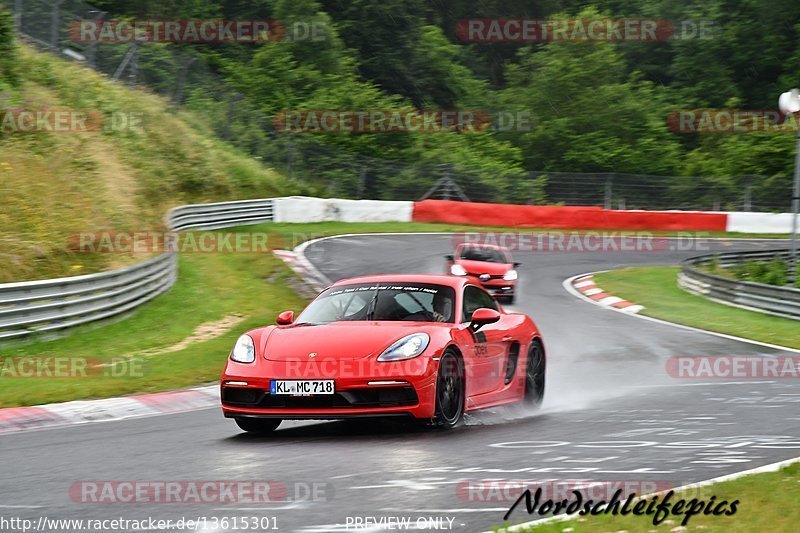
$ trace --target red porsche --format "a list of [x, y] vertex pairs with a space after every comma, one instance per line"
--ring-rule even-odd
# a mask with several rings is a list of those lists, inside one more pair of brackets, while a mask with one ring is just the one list
[[526, 314], [505, 312], [484, 289], [467, 278], [442, 275], [379, 275], [342, 280], [321, 292], [296, 319], [291, 311], [279, 314], [277, 324], [254, 329], [239, 337], [231, 353], [221, 379], [222, 412], [247, 432], [268, 433], [276, 429], [283, 419], [334, 419], [354, 417], [407, 416], [449, 429], [459, 424], [465, 411], [524, 401], [538, 407], [544, 396], [546, 359], [542, 338], [534, 322]]
[[488, 291], [498, 298], [502, 297], [509, 303], [514, 303], [518, 273], [516, 269], [521, 263], [514, 262], [509, 251], [501, 246], [486, 244], [464, 243], [456, 247], [455, 254], [446, 256], [448, 269], [452, 275], [473, 277]]

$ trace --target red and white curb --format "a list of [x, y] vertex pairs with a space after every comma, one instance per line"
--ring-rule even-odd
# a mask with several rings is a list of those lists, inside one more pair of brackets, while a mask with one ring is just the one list
[[0, 435], [20, 431], [56, 428], [95, 422], [111, 421], [142, 417], [171, 414], [215, 407], [220, 405], [218, 384], [189, 389], [94, 400], [74, 401], [27, 407], [21, 407], [0, 409]]
[[596, 285], [593, 274], [581, 276], [571, 279], [571, 285], [573, 289], [589, 300], [598, 305], [612, 308], [627, 313], [634, 314], [644, 309], [644, 306], [632, 303], [608, 293]]

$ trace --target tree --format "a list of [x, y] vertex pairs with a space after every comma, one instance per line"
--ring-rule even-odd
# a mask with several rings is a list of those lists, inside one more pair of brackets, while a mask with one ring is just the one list
[[0, 90], [5, 85], [16, 86], [19, 81], [19, 75], [16, 63], [16, 51], [14, 39], [14, 31], [12, 13], [0, 7]]

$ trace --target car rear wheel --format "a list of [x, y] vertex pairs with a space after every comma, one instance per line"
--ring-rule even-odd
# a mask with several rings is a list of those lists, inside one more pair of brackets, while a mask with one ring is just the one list
[[542, 345], [536, 340], [531, 342], [528, 354], [526, 369], [525, 396], [525, 402], [530, 405], [535, 407], [539, 407], [543, 400], [545, 389], [545, 373], [546, 361]]
[[462, 419], [464, 410], [465, 390], [465, 385], [463, 361], [453, 350], [447, 350], [441, 358], [437, 377], [435, 421], [437, 426], [448, 429], [457, 426]]
[[240, 428], [246, 432], [258, 435], [266, 435], [272, 433], [280, 424], [282, 420], [280, 419], [264, 418], [236, 418], [235, 421]]

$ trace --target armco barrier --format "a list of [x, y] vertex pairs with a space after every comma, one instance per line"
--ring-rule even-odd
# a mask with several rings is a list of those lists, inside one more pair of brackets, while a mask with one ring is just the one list
[[[54, 332], [95, 321], [110, 318], [127, 312], [165, 292], [174, 284], [177, 276], [177, 254], [167, 252], [159, 256], [129, 267], [101, 273], [74, 277], [6, 284], [0, 285], [0, 341], [28, 336], [32, 334]], [[209, 204], [185, 205], [170, 210], [167, 216], [167, 226], [174, 231], [193, 229], [214, 229], [270, 221], [273, 217], [273, 198]]]
[[185, 205], [174, 208], [167, 213], [167, 227], [174, 231], [180, 231], [188, 229], [198, 229], [209, 230], [241, 225], [254, 224], [266, 221], [272, 221], [275, 199], [257, 199], [240, 201]]
[[719, 213], [679, 211], [628, 211], [608, 210], [598, 207], [508, 205], [473, 203], [442, 200], [425, 200], [414, 204], [413, 222], [436, 222], [493, 226], [520, 227], [534, 227], [562, 229], [681, 231], [725, 231], [727, 224], [727, 213]]
[[723, 267], [730, 267], [747, 260], [767, 261], [776, 257], [789, 258], [788, 250], [773, 250], [751, 252], [725, 253], [694, 257], [684, 261], [678, 277], [678, 285], [688, 292], [706, 297], [721, 303], [793, 319], [800, 320], [800, 289], [738, 280], [709, 273], [698, 268], [716, 261]]
[[175, 281], [177, 258], [174, 253], [165, 253], [157, 257], [136, 265], [112, 271], [82, 276], [0, 285], [0, 340], [23, 337], [35, 333], [52, 332], [125, 313], [169, 289]]

